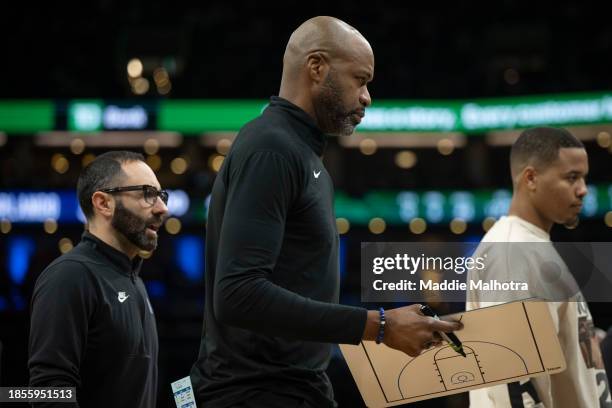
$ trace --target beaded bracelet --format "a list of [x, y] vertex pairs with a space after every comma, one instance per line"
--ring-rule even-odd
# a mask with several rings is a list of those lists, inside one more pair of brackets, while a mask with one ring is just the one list
[[380, 344], [382, 342], [384, 335], [385, 323], [386, 325], [385, 314], [384, 310], [381, 306], [379, 310], [380, 316], [379, 332], [376, 340], [376, 344]]

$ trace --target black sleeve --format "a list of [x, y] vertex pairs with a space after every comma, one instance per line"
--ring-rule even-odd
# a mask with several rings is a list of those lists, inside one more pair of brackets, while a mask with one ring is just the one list
[[282, 245], [286, 217], [293, 198], [298, 192], [299, 186], [286, 159], [277, 152], [254, 152], [239, 168], [230, 170], [232, 179], [226, 193], [226, 204], [220, 236], [214, 288], [214, 310], [216, 318], [223, 323], [271, 335], [312, 341], [356, 344], [361, 340], [367, 315], [366, 309], [316, 301], [299, 295], [273, 283], [269, 279]]
[[[30, 386], [41, 387], [81, 387], [80, 366], [87, 342], [89, 316], [93, 313], [95, 294], [86, 269], [81, 263], [66, 260], [53, 265], [43, 272], [35, 284], [31, 305], [31, 319], [29, 343], [30, 356], [28, 364], [30, 375]], [[79, 404], [53, 403], [38, 403], [32, 405], [38, 407], [77, 407]]]

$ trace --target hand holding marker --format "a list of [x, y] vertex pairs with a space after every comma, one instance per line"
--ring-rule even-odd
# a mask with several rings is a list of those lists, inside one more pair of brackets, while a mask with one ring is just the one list
[[[461, 341], [458, 338], [453, 332], [446, 333], [442, 332], [439, 332], [440, 336], [458, 353], [465, 357], [467, 357], [463, 349]], [[422, 305], [420, 309], [423, 314], [431, 317], [437, 320], [440, 320], [433, 310], [427, 305]]]

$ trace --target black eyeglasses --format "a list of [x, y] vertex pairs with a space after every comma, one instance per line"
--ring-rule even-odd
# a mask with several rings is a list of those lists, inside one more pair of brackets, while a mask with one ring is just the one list
[[139, 185], [135, 186], [129, 186], [119, 187], [104, 189], [98, 191], [111, 194], [129, 191], [143, 191], [144, 201], [151, 205], [155, 205], [158, 197], [161, 199], [164, 204], [168, 204], [169, 194], [166, 190], [158, 190], [154, 187], [149, 185]]

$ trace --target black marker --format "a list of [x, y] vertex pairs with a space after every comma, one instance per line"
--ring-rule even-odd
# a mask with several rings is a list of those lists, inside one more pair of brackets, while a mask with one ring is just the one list
[[[452, 332], [444, 333], [446, 332], [439, 332], [440, 336], [450, 345], [453, 350], [460, 354], [464, 357], [467, 357], [463, 349], [461, 342], [456, 335]], [[423, 314], [427, 316], [431, 317], [437, 320], [440, 320], [433, 310], [427, 305], [422, 305], [420, 309]]]

